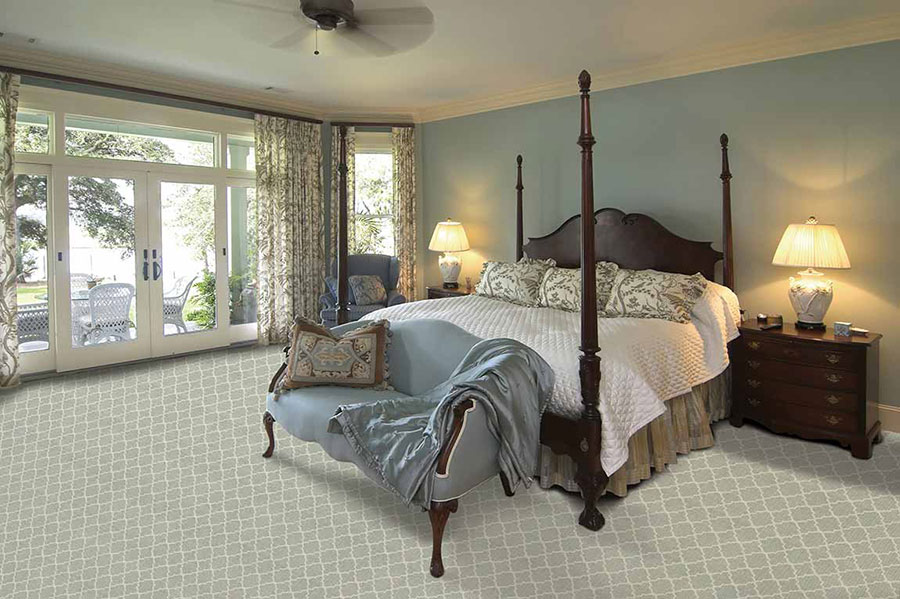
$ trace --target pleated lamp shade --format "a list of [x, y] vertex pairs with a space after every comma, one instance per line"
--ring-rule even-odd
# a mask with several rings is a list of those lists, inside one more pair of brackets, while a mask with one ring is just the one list
[[783, 266], [839, 269], [849, 269], [851, 265], [846, 251], [837, 228], [833, 225], [819, 224], [815, 217], [809, 217], [805, 224], [792, 224], [787, 227], [777, 248], [771, 264]]
[[448, 220], [437, 223], [428, 247], [429, 250], [443, 252], [457, 252], [469, 250], [469, 243], [464, 229], [461, 223], [448, 219]]

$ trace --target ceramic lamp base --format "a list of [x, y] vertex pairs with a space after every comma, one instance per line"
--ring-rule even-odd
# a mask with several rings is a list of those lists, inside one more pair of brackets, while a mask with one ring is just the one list
[[443, 287], [449, 289], [454, 289], [458, 288], [458, 281], [461, 270], [461, 261], [458, 256], [448, 253], [446, 253], [439, 257], [439, 266], [443, 282]]
[[833, 281], [821, 279], [822, 274], [811, 270], [800, 272], [802, 276], [798, 279], [790, 278], [789, 297], [792, 306], [797, 315], [796, 327], [804, 329], [814, 329], [821, 330], [825, 328], [824, 317], [833, 299]]

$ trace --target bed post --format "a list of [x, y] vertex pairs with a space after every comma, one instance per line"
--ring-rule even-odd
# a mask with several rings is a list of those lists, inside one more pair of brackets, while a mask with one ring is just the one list
[[347, 271], [348, 253], [347, 171], [347, 127], [342, 124], [339, 128], [340, 137], [339, 156], [339, 206], [337, 242], [338, 253], [337, 258], [337, 280], [338, 286], [336, 320], [338, 325], [347, 323], [349, 319], [348, 296], [348, 275]]
[[590, 109], [590, 92], [591, 76], [584, 69], [578, 79], [581, 96], [581, 128], [578, 144], [581, 148], [582, 161], [581, 218], [581, 337], [579, 369], [583, 410], [579, 425], [581, 438], [579, 444], [581, 453], [577, 466], [576, 481], [582, 492], [584, 508], [579, 518], [579, 524], [593, 531], [599, 530], [606, 522], [596, 507], [596, 502], [605, 489], [608, 480], [600, 462], [601, 418], [598, 409], [599, 400], [600, 366], [598, 339], [595, 256], [592, 148], [595, 143], [592, 133]]
[[523, 159], [521, 153], [516, 157], [517, 167], [516, 202], [516, 256], [515, 258], [517, 262], [522, 259], [523, 255], [523, 198], [522, 165]]
[[723, 251], [724, 255], [723, 266], [723, 284], [734, 291], [733, 239], [730, 182], [732, 175], [729, 168], [728, 151], [728, 137], [724, 132], [720, 137], [722, 169], [720, 177], [722, 184], [722, 207], [723, 229]]

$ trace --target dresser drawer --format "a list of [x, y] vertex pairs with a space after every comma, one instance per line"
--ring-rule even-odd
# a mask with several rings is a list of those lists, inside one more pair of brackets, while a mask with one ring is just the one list
[[790, 404], [781, 404], [775, 409], [769, 409], [770, 417], [779, 420], [792, 422], [805, 429], [817, 429], [831, 431], [838, 433], [854, 433], [857, 428], [857, 418], [855, 414], [823, 410]]
[[847, 412], [855, 412], [858, 407], [858, 398], [856, 394], [841, 391], [800, 386], [769, 379], [760, 378], [751, 373], [735, 382], [742, 387], [745, 397], [764, 398], [775, 403], [787, 403], [828, 410], [835, 410]]
[[762, 380], [771, 379], [806, 385], [823, 389], [854, 391], [858, 388], [859, 378], [857, 374], [852, 372], [798, 365], [774, 360], [758, 359], [750, 356], [740, 363], [737, 375]]
[[855, 352], [852, 348], [818, 347], [811, 347], [809, 343], [794, 343], [769, 339], [762, 339], [757, 336], [749, 336], [743, 341], [748, 357], [758, 356], [764, 358], [769, 358], [823, 367], [831, 369], [852, 370], [857, 369], [863, 357], [860, 352]]

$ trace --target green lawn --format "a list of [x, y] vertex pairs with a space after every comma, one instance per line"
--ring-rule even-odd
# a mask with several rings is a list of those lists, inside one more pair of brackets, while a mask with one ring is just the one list
[[46, 296], [47, 292], [47, 287], [46, 283], [20, 284], [17, 285], [17, 301], [18, 305], [38, 303], [46, 301], [46, 297], [40, 300], [37, 296]]

